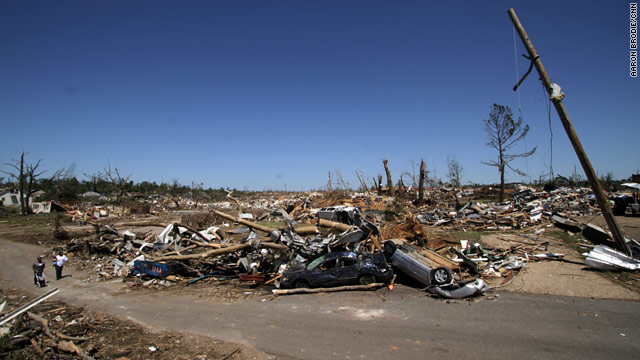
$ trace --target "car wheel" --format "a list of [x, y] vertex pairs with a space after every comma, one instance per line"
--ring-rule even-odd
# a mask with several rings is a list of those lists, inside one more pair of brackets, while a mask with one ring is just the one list
[[430, 276], [431, 284], [439, 286], [451, 283], [452, 279], [453, 279], [453, 275], [450, 269], [444, 267], [440, 267], [431, 271]]
[[375, 277], [372, 275], [368, 275], [362, 275], [359, 279], [359, 284], [362, 285], [369, 285], [375, 282]]
[[304, 289], [309, 288], [309, 283], [305, 280], [297, 280], [294, 284], [294, 288], [300, 288]]

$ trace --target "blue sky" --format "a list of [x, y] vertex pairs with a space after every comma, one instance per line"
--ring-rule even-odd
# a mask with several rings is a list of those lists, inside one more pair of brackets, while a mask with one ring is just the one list
[[[463, 168], [463, 182], [492, 183], [500, 181], [497, 169], [481, 164], [498, 156], [488, 145], [483, 125], [493, 103], [508, 105], [518, 115], [518, 95], [511, 90], [516, 81], [513, 29], [506, 11], [514, 7], [553, 81], [561, 85], [566, 95], [564, 103], [597, 173], [613, 172], [615, 178], [626, 178], [640, 169], [639, 79], [629, 77], [629, 1], [493, 1], [489, 2], [395, 1], [4, 1], [0, 2], [0, 120], [4, 134], [0, 143], [0, 163], [11, 162], [24, 149], [32, 163], [40, 159], [48, 173], [75, 163], [77, 176], [99, 172], [110, 163], [135, 181], [198, 183], [213, 187], [289, 190], [320, 188], [326, 184], [328, 171], [339, 170], [352, 186], [357, 187], [354, 167], [370, 178], [383, 171], [381, 159], [388, 159], [394, 180], [411, 168], [411, 162], [424, 159], [431, 174], [446, 179], [448, 156], [455, 156]], [[546, 95], [534, 70], [521, 87], [520, 98], [523, 120], [532, 128], [525, 142], [516, 146], [516, 152], [538, 145], [536, 155], [513, 163], [536, 179], [548, 172], [551, 159]], [[570, 175], [579, 162], [555, 112], [551, 109], [554, 173]], [[529, 63], [519, 55], [526, 51], [517, 39], [518, 73], [525, 73]], [[507, 181], [519, 181], [522, 177], [508, 172]]]

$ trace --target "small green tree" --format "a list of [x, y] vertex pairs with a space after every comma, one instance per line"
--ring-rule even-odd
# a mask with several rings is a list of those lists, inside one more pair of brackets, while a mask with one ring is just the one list
[[522, 176], [526, 175], [521, 171], [510, 166], [509, 163], [513, 160], [517, 158], [527, 157], [533, 154], [536, 150], [535, 146], [530, 150], [523, 153], [515, 154], [509, 154], [508, 152], [516, 143], [525, 138], [529, 130], [529, 125], [522, 126], [522, 118], [520, 117], [515, 122], [511, 109], [507, 106], [498, 105], [494, 103], [488, 118], [484, 120], [484, 129], [487, 134], [488, 144], [486, 145], [498, 150], [498, 157], [496, 161], [482, 162], [483, 164], [497, 167], [500, 174], [500, 188], [499, 201], [504, 201], [504, 180], [505, 168], [507, 167], [516, 173]]

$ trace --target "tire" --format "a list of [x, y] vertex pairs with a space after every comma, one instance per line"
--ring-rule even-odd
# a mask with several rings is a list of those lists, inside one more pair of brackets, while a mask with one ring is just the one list
[[397, 246], [391, 241], [386, 241], [383, 245], [383, 251], [387, 259], [391, 258], [397, 249]]
[[310, 287], [308, 282], [305, 280], [297, 280], [294, 284], [294, 288], [301, 288], [306, 289]]
[[369, 285], [375, 282], [376, 278], [372, 275], [366, 274], [359, 277], [359, 284], [362, 285]]
[[448, 284], [452, 282], [453, 275], [450, 269], [443, 267], [438, 268], [434, 269], [430, 272], [430, 280], [432, 285], [440, 286]]

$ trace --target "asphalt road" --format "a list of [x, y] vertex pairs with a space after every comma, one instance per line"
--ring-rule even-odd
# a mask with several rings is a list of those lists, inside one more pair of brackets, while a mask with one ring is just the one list
[[230, 304], [218, 304], [200, 300], [195, 296], [173, 295], [165, 291], [146, 293], [135, 292], [121, 293], [121, 281], [106, 283], [85, 283], [74, 278], [55, 281], [52, 268], [46, 271], [53, 287], [38, 289], [33, 286], [30, 265], [43, 248], [0, 240], [0, 275], [14, 284], [37, 294], [58, 287], [62, 290], [56, 299], [134, 320], [157, 330], [175, 330], [192, 332], [228, 341], [248, 344], [271, 354], [304, 359], [414, 359], [437, 358], [473, 359], [500, 358], [539, 358], [628, 359], [637, 358], [640, 350], [640, 302], [608, 300], [499, 292], [494, 300], [485, 297], [475, 301], [444, 301], [428, 297], [422, 291], [398, 285], [394, 291], [356, 292], [285, 296], [272, 300], [268, 297], [255, 297]]

